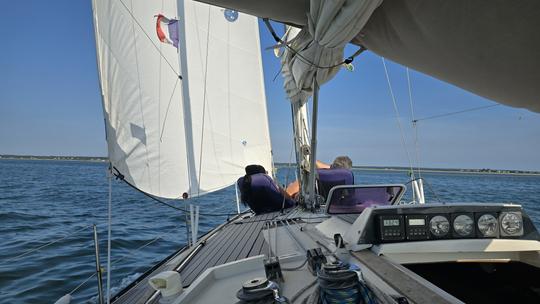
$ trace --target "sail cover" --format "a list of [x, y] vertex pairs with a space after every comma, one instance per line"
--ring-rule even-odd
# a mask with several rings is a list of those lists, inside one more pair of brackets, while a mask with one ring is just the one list
[[[385, 0], [373, 13], [365, 25], [351, 42], [363, 46], [377, 54], [477, 94], [509, 106], [521, 107], [540, 113], [540, 59], [540, 36], [538, 32], [540, 25], [540, 0], [494, 0], [490, 1], [474, 0]], [[211, 4], [234, 8], [250, 14], [301, 27], [312, 27], [308, 18], [314, 2], [320, 0], [199, 0]], [[324, 2], [343, 3], [347, 1], [341, 0]], [[356, 0], [360, 2], [369, 2], [372, 0]]]
[[[181, 198], [184, 192], [191, 197], [217, 190], [232, 184], [242, 175], [245, 164], [258, 163], [271, 170], [271, 156], [257, 24], [256, 18], [234, 12], [227, 18], [224, 9], [189, 1], [93, 0], [95, 35], [109, 158], [116, 171], [124, 176], [125, 180], [144, 192], [164, 198]], [[175, 36], [175, 23], [178, 27], [178, 37]]]

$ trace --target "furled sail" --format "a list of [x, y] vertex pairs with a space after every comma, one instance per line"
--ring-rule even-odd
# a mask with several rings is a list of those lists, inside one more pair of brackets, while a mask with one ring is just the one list
[[[540, 36], [538, 32], [540, 25], [540, 0], [495, 0], [491, 1], [469, 0], [385, 0], [373, 13], [365, 25], [351, 41], [356, 44], [362, 45], [377, 54], [477, 94], [507, 105], [526, 108], [540, 113], [540, 61], [537, 56], [540, 52]], [[310, 13], [310, 7], [321, 0], [276, 0], [272, 1], [256, 0], [245, 1], [217, 0], [199, 0], [204, 2], [236, 9], [257, 16], [264, 17], [300, 27], [313, 27], [307, 17]], [[357, 2], [369, 2], [372, 0], [357, 0]], [[331, 2], [342, 3], [347, 1], [341, 0]]]
[[144, 192], [164, 198], [181, 198], [183, 193], [196, 196], [226, 187], [242, 175], [244, 166], [251, 163], [258, 163], [271, 170], [271, 151], [267, 119], [257, 23], [256, 18], [204, 4], [172, 0], [157, 1], [135, 0], [93, 0], [94, 21], [99, 74], [101, 85], [109, 158], [116, 171], [124, 176], [125, 180]]
[[320, 86], [335, 76], [341, 67], [345, 45], [351, 41], [364, 26], [373, 12], [383, 0], [373, 0], [363, 1], [351, 0], [337, 1], [311, 0], [310, 11], [308, 15], [308, 25], [304, 27], [290, 39], [286, 39], [285, 43], [289, 46], [285, 48], [282, 57], [282, 74], [284, 78], [285, 91], [292, 103], [297, 102], [304, 103], [313, 90], [313, 84], [314, 78]]

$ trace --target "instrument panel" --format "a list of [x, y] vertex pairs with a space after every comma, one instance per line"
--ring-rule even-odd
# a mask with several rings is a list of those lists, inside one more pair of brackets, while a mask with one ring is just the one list
[[361, 221], [366, 228], [360, 230], [360, 238], [357, 244], [368, 243], [374, 244], [381, 243], [406, 242], [445, 239], [488, 238], [504, 238], [540, 240], [540, 235], [529, 218], [519, 205], [497, 204], [431, 204], [429, 205], [415, 205], [379, 206], [359, 216], [366, 217]]

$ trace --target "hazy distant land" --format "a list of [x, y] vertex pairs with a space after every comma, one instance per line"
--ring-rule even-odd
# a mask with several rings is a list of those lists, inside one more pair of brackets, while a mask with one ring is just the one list
[[108, 162], [108, 157], [86, 156], [46, 156], [24, 155], [0, 155], [0, 159], [17, 160], [49, 160], [72, 161], [82, 161], [103, 162]]
[[[496, 174], [519, 175], [540, 175], [540, 171], [515, 170], [493, 169], [486, 168], [478, 169], [450, 168], [419, 168], [420, 172], [437, 173], [453, 173], [476, 174]], [[37, 160], [80, 161], [103, 162], [108, 162], [108, 157], [86, 156], [46, 156], [24, 155], [0, 155], [0, 159], [15, 160]], [[410, 168], [397, 166], [354, 166], [354, 169], [362, 170], [385, 171], [395, 171], [406, 172], [410, 171]], [[284, 163], [275, 163], [275, 167], [286, 167], [290, 164]]]

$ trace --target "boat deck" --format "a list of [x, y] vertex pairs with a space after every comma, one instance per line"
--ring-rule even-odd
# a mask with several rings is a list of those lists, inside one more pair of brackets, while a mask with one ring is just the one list
[[[278, 217], [280, 213], [276, 212], [255, 216], [249, 213], [243, 215], [219, 227], [212, 233], [201, 238], [199, 243], [188, 249], [181, 250], [172, 256], [163, 263], [152, 269], [137, 280], [122, 293], [113, 298], [112, 302], [118, 304], [127, 303], [131, 304], [148, 303], [157, 303], [158, 299], [148, 283], [149, 278], [163, 271], [175, 270], [180, 272], [184, 287], [188, 287], [196, 278], [208, 268], [253, 256], [268, 253], [268, 246], [265, 241], [262, 231], [266, 222]], [[184, 263], [189, 255], [190, 259]]]
[[262, 254], [268, 251], [268, 247], [264, 240], [262, 230], [266, 222], [276, 217], [280, 213], [269, 213], [258, 216], [251, 217], [244, 220], [237, 221], [230, 225], [225, 226], [221, 232], [205, 244], [199, 251], [180, 271], [184, 287], [188, 286], [203, 272], [207, 269], [214, 266]]
[[184, 303], [200, 303], [235, 302], [236, 292], [244, 281], [227, 276], [212, 279], [212, 284], [207, 286], [202, 280], [209, 277], [209, 273], [202, 275], [206, 270], [232, 262], [261, 255], [270, 255], [279, 257], [285, 282], [281, 287], [283, 295], [292, 299], [302, 296], [304, 299], [314, 292], [315, 285], [305, 285], [314, 279], [305, 262], [307, 249], [320, 248], [329, 256], [336, 254], [358, 266], [362, 270], [362, 274], [366, 281], [373, 283], [374, 291], [384, 303], [396, 303], [396, 298], [405, 297], [416, 303], [463, 303], [404, 267], [376, 254], [369, 249], [359, 252], [354, 252], [347, 259], [346, 252], [338, 253], [334, 243], [333, 234], [339, 226], [325, 227], [323, 223], [330, 223], [328, 215], [309, 213], [296, 208], [284, 214], [277, 212], [255, 216], [248, 212], [239, 215], [203, 236], [195, 245], [177, 252], [164, 262], [150, 270], [112, 299], [112, 303], [155, 304], [159, 302], [159, 293], [154, 291], [148, 284], [148, 278], [166, 270], [179, 271], [185, 290], [183, 294], [188, 300]]

